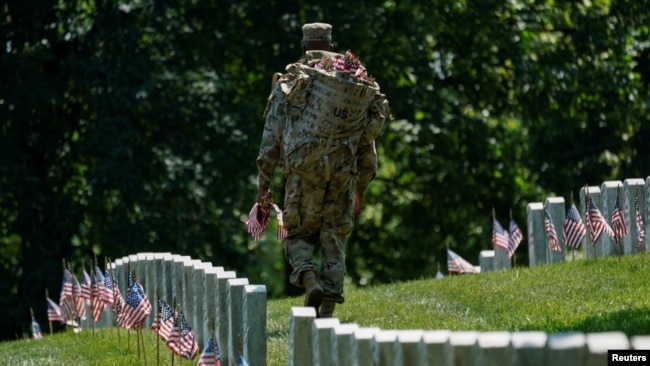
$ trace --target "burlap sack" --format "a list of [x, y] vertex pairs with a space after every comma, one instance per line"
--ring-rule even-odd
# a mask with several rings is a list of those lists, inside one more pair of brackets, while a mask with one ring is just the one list
[[285, 91], [286, 97], [286, 110], [288, 118], [285, 133], [284, 144], [285, 153], [288, 154], [306, 142], [352, 140], [357, 141], [370, 122], [369, 112], [372, 104], [380, 93], [378, 84], [338, 73], [330, 73], [299, 63], [288, 66], [287, 71], [292, 74], [292, 85]]

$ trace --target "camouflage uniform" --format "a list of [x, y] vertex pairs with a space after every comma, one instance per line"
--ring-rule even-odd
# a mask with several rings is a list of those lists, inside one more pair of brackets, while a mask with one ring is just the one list
[[[377, 167], [377, 158], [374, 141], [388, 113], [388, 102], [383, 94], [376, 92], [371, 98], [368, 110], [364, 112], [357, 131], [339, 133], [324, 131], [324, 126], [307, 124], [301, 116], [305, 109], [300, 102], [300, 93], [296, 74], [292, 72], [297, 64], [287, 65], [288, 71], [275, 86], [268, 100], [262, 141], [258, 158], [258, 183], [260, 187], [268, 187], [276, 167], [280, 167], [286, 178], [283, 220], [288, 234], [283, 241], [286, 256], [293, 268], [290, 280], [293, 285], [302, 286], [302, 274], [307, 271], [318, 272], [325, 299], [343, 304], [343, 281], [346, 270], [344, 244], [353, 227], [354, 221], [354, 192], [362, 194], [375, 175]], [[308, 51], [306, 59], [298, 63], [309, 63], [330, 53], [322, 51]], [[322, 258], [320, 270], [313, 258], [317, 245], [321, 246]], [[304, 91], [304, 103], [308, 103], [309, 92]]]

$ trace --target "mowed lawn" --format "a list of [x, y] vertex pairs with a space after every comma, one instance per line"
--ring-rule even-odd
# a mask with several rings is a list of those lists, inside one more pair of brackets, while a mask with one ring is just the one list
[[[362, 327], [378, 327], [383, 329], [466, 330], [490, 331], [499, 330], [514, 331], [539, 330], [548, 332], [575, 331], [590, 332], [621, 331], [628, 335], [650, 335], [650, 256], [630, 255], [619, 258], [615, 257], [573, 261], [530, 268], [518, 268], [474, 275], [450, 276], [440, 279], [423, 279], [364, 288], [346, 287], [346, 303], [337, 307], [335, 315], [343, 323], [355, 323]], [[171, 365], [171, 356], [164, 344], [159, 342], [155, 334], [146, 328], [143, 332], [144, 346], [137, 347], [137, 333], [114, 329], [98, 331], [86, 330], [80, 333], [64, 332], [48, 335], [40, 340], [19, 340], [0, 343], [0, 365], [144, 365], [156, 365], [158, 358], [161, 364]], [[267, 336], [268, 365], [288, 365], [290, 308], [302, 305], [302, 297], [268, 301]], [[192, 365], [197, 362], [175, 358], [174, 365]], [[47, 332], [47, 324], [40, 325]]]

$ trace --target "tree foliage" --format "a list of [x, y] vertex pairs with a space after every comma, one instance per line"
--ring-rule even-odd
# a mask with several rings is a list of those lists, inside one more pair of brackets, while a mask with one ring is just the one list
[[[362, 285], [431, 275], [444, 263], [447, 244], [470, 261], [490, 245], [492, 207], [504, 222], [510, 211], [523, 227], [526, 204], [553, 195], [566, 196], [585, 184], [649, 175], [648, 85], [650, 80], [649, 1], [587, 1], [487, 0], [326, 3], [193, 0], [147, 1], [12, 0], [3, 2], [0, 95], [0, 274], [3, 338], [15, 337], [27, 324], [29, 306], [44, 315], [44, 288], [55, 298], [59, 289], [62, 258], [78, 267], [95, 256], [113, 258], [141, 251], [177, 252], [231, 268], [255, 281], [265, 281], [274, 297], [282, 293], [284, 271], [281, 245], [269, 237], [255, 244], [244, 234], [243, 220], [254, 200], [257, 150], [261, 133], [263, 113], [272, 73], [300, 57], [300, 26], [307, 21], [332, 22], [336, 49], [350, 49], [360, 57], [389, 98], [395, 121], [386, 125], [378, 143], [381, 170], [365, 196], [365, 208], [348, 243], [348, 276]], [[273, 188], [279, 193], [282, 182], [279, 174]]]

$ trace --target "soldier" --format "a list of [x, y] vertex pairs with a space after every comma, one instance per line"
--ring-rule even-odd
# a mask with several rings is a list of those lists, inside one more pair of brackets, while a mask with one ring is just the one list
[[[319, 94], [314, 77], [320, 76], [313, 67], [320, 61], [342, 56], [332, 52], [331, 25], [323, 23], [304, 24], [302, 44], [305, 57], [297, 63], [287, 65], [287, 71], [273, 87], [264, 115], [265, 125], [257, 163], [259, 192], [256, 201], [261, 203], [267, 195], [274, 170], [279, 166], [286, 178], [283, 216], [287, 235], [283, 240], [285, 254], [293, 269], [290, 279], [291, 283], [306, 288], [304, 306], [314, 307], [319, 317], [331, 317], [336, 303], [344, 303], [343, 291], [344, 277], [346, 271], [344, 244], [353, 227], [355, 217], [361, 210], [363, 193], [375, 175], [377, 168], [377, 158], [374, 141], [389, 113], [388, 102], [375, 82], [356, 83], [356, 95], [338, 95], [339, 99], [349, 102], [360, 95], [364, 98], [355, 117], [348, 117], [351, 104], [337, 111], [335, 102], [326, 100], [323, 93]], [[322, 259], [320, 266], [313, 259], [316, 248], [321, 249]], [[334, 104], [334, 113], [322, 113], [329, 104]]]

